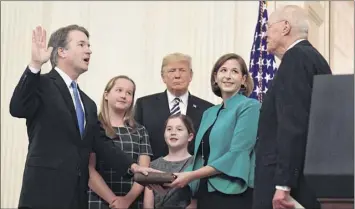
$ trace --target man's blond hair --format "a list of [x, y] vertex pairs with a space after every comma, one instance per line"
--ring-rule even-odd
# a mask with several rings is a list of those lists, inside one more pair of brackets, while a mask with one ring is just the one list
[[177, 53], [173, 53], [166, 55], [163, 59], [161, 69], [161, 75], [163, 75], [164, 67], [168, 65], [169, 64], [179, 62], [187, 62], [189, 66], [190, 70], [192, 70], [191, 64], [192, 66], [192, 60], [190, 56], [186, 54], [175, 52]]

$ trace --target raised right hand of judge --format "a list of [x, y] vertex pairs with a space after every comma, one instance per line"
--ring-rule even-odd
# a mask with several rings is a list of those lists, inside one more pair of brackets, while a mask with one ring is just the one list
[[37, 26], [35, 30], [33, 30], [32, 37], [32, 44], [31, 61], [30, 66], [39, 70], [43, 64], [47, 62], [49, 60], [51, 53], [53, 49], [52, 47], [47, 48], [46, 43], [46, 32], [41, 26]]

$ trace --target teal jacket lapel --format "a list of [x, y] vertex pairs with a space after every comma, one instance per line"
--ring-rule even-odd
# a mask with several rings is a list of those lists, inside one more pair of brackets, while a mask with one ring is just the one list
[[197, 153], [197, 151], [199, 148], [201, 141], [203, 137], [206, 132], [214, 122], [216, 120], [218, 111], [221, 107], [221, 105], [218, 105], [211, 107], [212, 108], [208, 111], [206, 110], [203, 115], [201, 121], [201, 122], [198, 133], [197, 133], [195, 141], [195, 148], [194, 153]]

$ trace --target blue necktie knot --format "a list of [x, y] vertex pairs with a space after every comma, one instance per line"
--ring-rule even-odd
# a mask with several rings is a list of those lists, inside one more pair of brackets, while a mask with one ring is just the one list
[[74, 81], [72, 81], [71, 86], [73, 89], [77, 90], [77, 83]]

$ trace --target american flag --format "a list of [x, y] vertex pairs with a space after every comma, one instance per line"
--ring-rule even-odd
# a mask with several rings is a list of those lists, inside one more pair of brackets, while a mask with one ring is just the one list
[[255, 29], [254, 40], [250, 56], [249, 70], [253, 79], [254, 83], [254, 88], [252, 93], [249, 97], [257, 99], [261, 102], [263, 101], [263, 97], [268, 89], [268, 85], [269, 81], [273, 79], [276, 68], [276, 64], [275, 60], [274, 55], [267, 53], [266, 49], [267, 45], [266, 40], [266, 33], [267, 27], [266, 25], [268, 20], [267, 5], [266, 1], [259, 1], [258, 19], [257, 24]]

